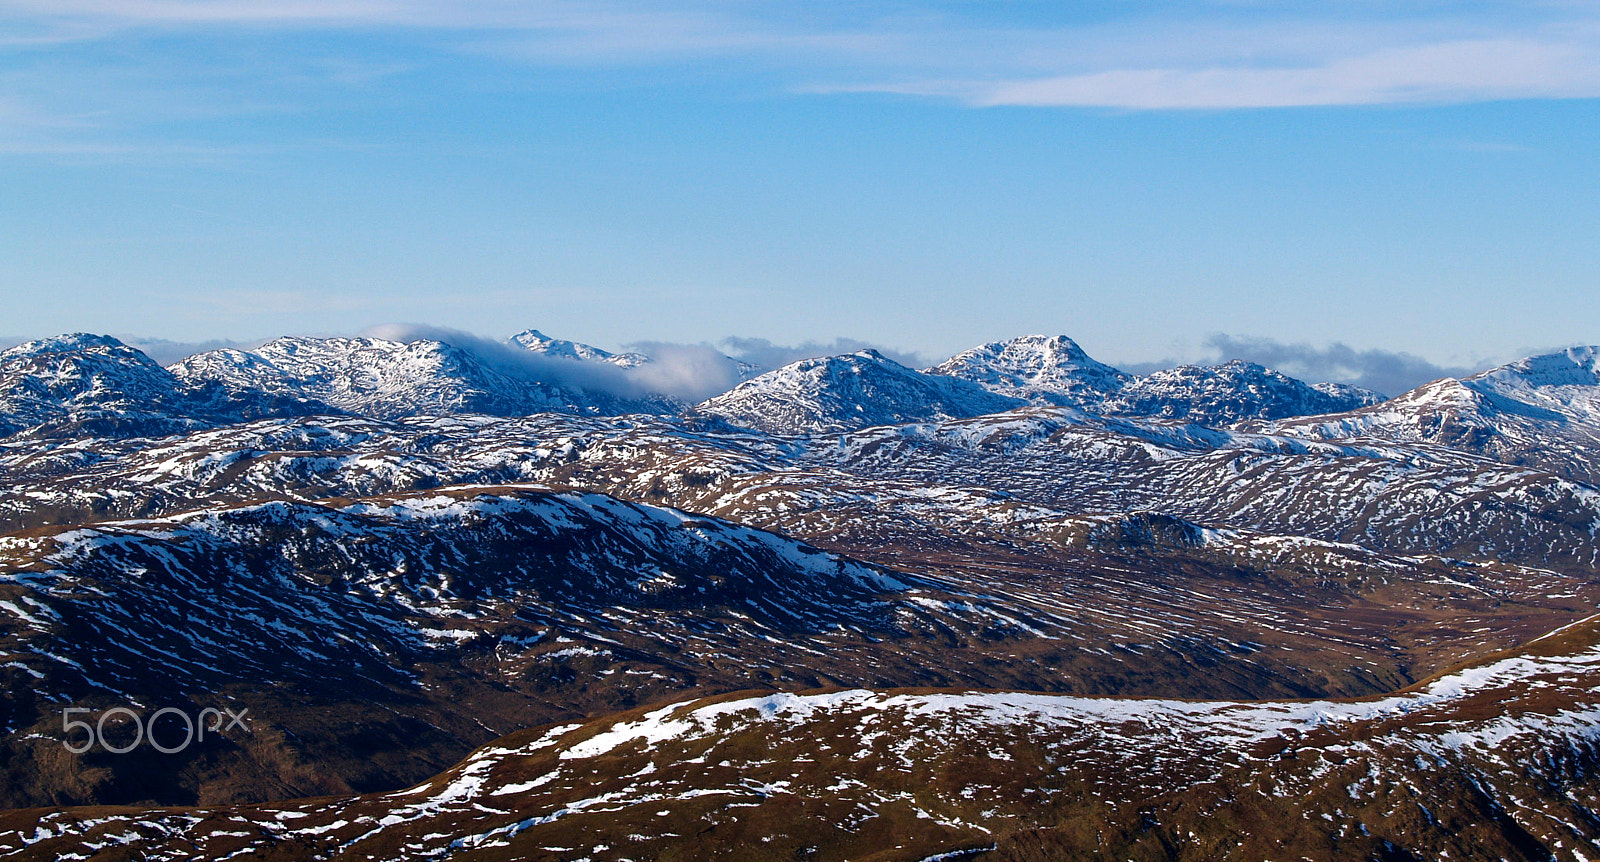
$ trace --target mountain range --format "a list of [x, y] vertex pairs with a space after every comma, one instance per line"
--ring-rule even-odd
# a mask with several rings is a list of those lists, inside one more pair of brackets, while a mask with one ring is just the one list
[[[107, 336], [63, 335], [0, 352], [0, 776], [0, 853], [26, 859], [115, 851], [128, 857], [646, 859], [697, 858], [1066, 859], [1106, 852], [1134, 859], [1600, 859], [1600, 716], [1593, 703], [1600, 600], [1600, 349], [1575, 347], [1398, 395], [1299, 381], [1246, 361], [1130, 375], [1095, 361], [1068, 337], [1029, 336], [977, 347], [920, 372], [870, 350], [730, 373], [728, 390], [695, 404], [652, 388], [662, 359], [608, 352], [529, 330], [503, 343], [283, 338], [254, 349], [203, 352], [167, 368]], [[170, 756], [137, 744], [128, 754], [63, 749], [63, 710], [153, 710], [246, 709], [255, 726]], [[109, 739], [133, 741], [131, 726], [111, 722]]]
[[[643, 389], [624, 373], [605, 375], [592, 366], [623, 372], [652, 365], [651, 357], [637, 353], [617, 354], [529, 329], [509, 339], [506, 345], [545, 362], [520, 364], [514, 352], [486, 352], [425, 338], [402, 342], [378, 338], [280, 338], [250, 350], [226, 349], [202, 352], [163, 369], [137, 351], [107, 336], [71, 335], [31, 342], [0, 353], [0, 431], [75, 432], [79, 422], [99, 422], [100, 434], [121, 427], [134, 436], [270, 416], [339, 412], [385, 420], [427, 413], [515, 416], [549, 412], [585, 415], [674, 414], [690, 406], [672, 395]], [[980, 416], [1029, 404], [1076, 407], [1098, 415], [1152, 417], [1216, 425], [1334, 413], [1381, 402], [1377, 393], [1333, 384], [1308, 385], [1261, 366], [1237, 361], [1214, 367], [1185, 366], [1136, 377], [1097, 362], [1066, 337], [1028, 336], [969, 350], [920, 373], [870, 351], [804, 360], [768, 372], [729, 358], [744, 383], [697, 406], [699, 412], [773, 433], [853, 430], [877, 424]]]

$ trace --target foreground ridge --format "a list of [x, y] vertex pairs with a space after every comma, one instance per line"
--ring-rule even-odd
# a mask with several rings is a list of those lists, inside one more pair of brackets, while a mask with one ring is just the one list
[[862, 858], [916, 860], [931, 858], [1042, 859], [1111, 851], [1121, 858], [1202, 859], [1583, 859], [1600, 850], [1600, 785], [1592, 776], [1600, 750], [1600, 628], [1593, 617], [1529, 644], [1385, 697], [1338, 701], [1218, 702], [1054, 696], [1012, 692], [854, 690], [711, 698], [505, 736], [429, 782], [400, 792], [236, 808], [28, 811], [0, 815], [0, 847], [16, 858], [56, 858], [116, 843], [149, 859], [206, 858], [415, 859]]

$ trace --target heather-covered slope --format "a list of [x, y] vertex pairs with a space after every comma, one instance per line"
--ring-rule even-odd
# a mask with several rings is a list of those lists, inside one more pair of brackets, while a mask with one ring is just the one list
[[0, 844], [18, 858], [46, 859], [115, 842], [149, 860], [250, 853], [256, 858], [545, 860], [870, 858], [883, 860], [1112, 858], [1161, 860], [1366, 859], [1584, 860], [1600, 852], [1600, 705], [1600, 640], [1592, 619], [1510, 654], [1490, 657], [1402, 693], [1356, 701], [1207, 702], [1066, 697], [1004, 692], [855, 690], [690, 701], [592, 722], [527, 731], [498, 740], [435, 779], [400, 792], [235, 808], [18, 812], [0, 816]]

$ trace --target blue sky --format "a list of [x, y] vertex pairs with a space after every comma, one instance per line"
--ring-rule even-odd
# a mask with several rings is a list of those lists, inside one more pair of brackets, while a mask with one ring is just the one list
[[414, 321], [503, 337], [527, 326], [612, 348], [640, 340], [711, 342], [737, 335], [787, 344], [852, 337], [936, 359], [977, 343], [1029, 332], [1068, 333], [1098, 358], [1122, 365], [1219, 357], [1226, 350], [1301, 351], [1305, 371], [1337, 350], [1403, 352], [1432, 368], [1461, 369], [1600, 338], [1600, 18], [1594, 3], [1217, 3], [855, 2], [562, 3], [465, 0], [0, 0], [0, 336], [87, 330], [191, 341], [359, 331], [376, 324]]

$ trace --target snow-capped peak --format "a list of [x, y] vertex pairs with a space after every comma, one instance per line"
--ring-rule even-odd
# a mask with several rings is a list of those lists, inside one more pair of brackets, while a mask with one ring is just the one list
[[929, 369], [924, 373], [950, 376], [970, 381], [994, 392], [1040, 404], [1092, 407], [1132, 379], [1130, 375], [1090, 358], [1075, 341], [1065, 336], [1028, 335], [1005, 341], [989, 343], [960, 353]]
[[1525, 358], [1472, 376], [1468, 381], [1482, 381], [1498, 388], [1510, 386], [1517, 388], [1535, 387], [1590, 386], [1600, 385], [1600, 346], [1571, 347], [1559, 352]]
[[5, 377], [6, 401], [16, 408], [25, 400], [44, 410], [47, 402], [57, 407], [68, 404], [132, 404], [140, 400], [169, 401], [177, 397], [178, 381], [144, 354], [112, 337], [79, 333], [27, 342], [0, 353], [0, 371]]
[[87, 333], [71, 333], [30, 341], [0, 352], [0, 361], [7, 361], [35, 355], [54, 354], [100, 349], [113, 350], [120, 349], [142, 357], [142, 353], [127, 346], [112, 336]]
[[700, 404], [699, 411], [723, 417], [734, 423], [775, 433], [831, 432], [876, 425], [983, 415], [1023, 406], [1026, 402], [989, 391], [969, 381], [955, 377], [921, 373], [891, 361], [870, 348], [853, 353], [800, 360], [747, 381], [730, 391]]
[[1592, 456], [1600, 437], [1600, 347], [1589, 346], [1526, 358], [1461, 379], [1443, 378], [1425, 384], [1386, 402], [1328, 418], [1312, 417], [1271, 425], [1279, 432], [1329, 439], [1377, 437], [1438, 443], [1517, 464], [1542, 467], [1568, 477], [1591, 483], [1600, 478], [1600, 460]]
[[419, 414], [483, 413], [497, 415], [524, 415], [543, 412], [586, 413], [663, 412], [667, 402], [630, 401], [604, 391], [590, 391], [578, 383], [496, 362], [471, 350], [428, 338], [402, 342], [378, 338], [315, 338], [283, 337], [251, 351], [214, 351], [193, 356], [172, 367], [176, 374], [192, 381], [215, 380], [230, 388], [250, 388], [314, 399], [356, 414], [390, 419]]
[[1106, 413], [1176, 419], [1210, 425], [1226, 425], [1250, 419], [1271, 419], [1342, 412], [1372, 403], [1377, 394], [1354, 387], [1329, 393], [1259, 364], [1243, 360], [1234, 360], [1215, 366], [1184, 365], [1137, 377], [1106, 401]]
[[155, 363], [147, 355], [107, 335], [71, 334], [30, 342], [0, 353], [0, 433], [10, 433], [33, 427], [33, 433], [49, 435], [158, 436], [212, 424], [232, 422], [264, 415], [299, 415], [325, 406], [307, 404], [301, 399], [282, 399], [246, 386], [227, 391], [208, 381], [181, 377]]
[[652, 362], [651, 357], [638, 353], [615, 354], [587, 344], [566, 340], [552, 338], [535, 329], [528, 329], [511, 337], [507, 342], [527, 350], [548, 356], [585, 361], [607, 362], [625, 368], [629, 368]]

